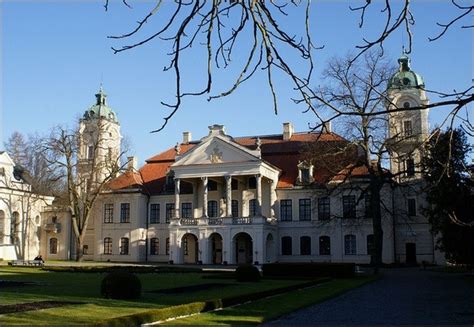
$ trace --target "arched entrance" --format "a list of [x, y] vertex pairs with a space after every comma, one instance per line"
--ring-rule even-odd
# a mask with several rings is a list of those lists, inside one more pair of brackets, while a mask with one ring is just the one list
[[220, 264], [223, 262], [222, 251], [223, 246], [222, 243], [222, 237], [221, 235], [217, 233], [213, 233], [209, 238], [210, 246], [211, 260], [212, 264]]
[[181, 247], [183, 258], [183, 262], [185, 263], [196, 264], [198, 261], [198, 255], [199, 251], [198, 244], [198, 240], [196, 236], [192, 234], [188, 233], [182, 237], [181, 243]]
[[271, 262], [275, 261], [275, 243], [273, 235], [270, 232], [267, 236], [266, 241], [266, 260], [267, 262]]
[[235, 259], [237, 264], [247, 264], [253, 262], [253, 244], [251, 236], [244, 232], [242, 232], [235, 235], [233, 240], [235, 249]]

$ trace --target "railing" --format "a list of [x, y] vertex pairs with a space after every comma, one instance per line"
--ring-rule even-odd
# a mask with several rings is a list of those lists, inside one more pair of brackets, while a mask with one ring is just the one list
[[223, 223], [223, 218], [209, 218], [208, 221], [208, 225], [222, 225]]
[[236, 217], [232, 218], [232, 224], [236, 225], [247, 224], [252, 224], [252, 218], [250, 217]]
[[198, 220], [193, 218], [181, 218], [180, 222], [182, 226], [183, 225], [196, 225], [198, 224]]

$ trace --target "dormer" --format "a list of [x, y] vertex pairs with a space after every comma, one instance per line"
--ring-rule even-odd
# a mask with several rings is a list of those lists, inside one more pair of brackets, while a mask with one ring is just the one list
[[306, 161], [302, 161], [298, 163], [298, 173], [297, 184], [300, 184], [305, 185], [310, 184], [314, 182], [313, 173], [314, 167], [312, 163]]

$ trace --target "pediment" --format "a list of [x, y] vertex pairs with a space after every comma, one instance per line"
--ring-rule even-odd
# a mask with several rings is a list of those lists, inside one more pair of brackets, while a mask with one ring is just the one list
[[260, 151], [252, 150], [246, 148], [233, 141], [230, 137], [214, 136], [203, 140], [190, 151], [186, 152], [184, 155], [177, 157], [176, 161], [171, 167], [191, 165], [203, 165], [227, 163], [249, 162], [254, 161], [260, 161]]

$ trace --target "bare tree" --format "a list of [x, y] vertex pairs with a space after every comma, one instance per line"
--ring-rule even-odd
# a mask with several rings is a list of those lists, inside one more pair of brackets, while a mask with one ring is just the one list
[[[69, 129], [62, 127], [58, 127], [53, 130], [50, 137], [44, 142], [43, 147], [45, 158], [49, 164], [49, 170], [56, 174], [60, 173], [66, 182], [67, 188], [66, 194], [67, 198], [66, 202], [70, 212], [76, 244], [76, 261], [83, 261], [83, 246], [87, 228], [91, 220], [91, 213], [99, 195], [110, 180], [117, 176], [123, 167], [122, 160], [125, 152], [112, 153], [107, 145], [106, 136], [106, 119], [101, 117], [94, 120], [97, 128], [92, 132], [93, 146], [85, 148], [83, 142], [83, 133], [80, 133], [78, 128], [74, 129]], [[83, 154], [87, 152], [87, 157]]]
[[[321, 126], [330, 118], [323, 119], [314, 103], [326, 101], [312, 87], [313, 68], [315, 63], [313, 51], [321, 48], [313, 44], [310, 25], [313, 19], [312, 12], [318, 10], [318, 3], [309, 1], [291, 0], [273, 1], [251, 0], [192, 0], [188, 1], [178, 0], [170, 1], [156, 0], [151, 6], [150, 11], [129, 32], [109, 37], [122, 42], [138, 37], [139, 41], [119, 47], [112, 47], [115, 54], [135, 48], [152, 41], [167, 42], [171, 45], [169, 65], [163, 70], [173, 72], [175, 80], [175, 102], [161, 102], [171, 110], [161, 126], [153, 132], [162, 130], [180, 107], [184, 97], [206, 95], [209, 100], [229, 95], [261, 69], [266, 75], [267, 85], [272, 95], [274, 113], [278, 112], [278, 92], [274, 78], [277, 73], [287, 77], [296, 92], [293, 101], [304, 106], [315, 114], [316, 125]], [[371, 49], [378, 48], [383, 52], [385, 43], [397, 32], [401, 31], [406, 35], [408, 42], [406, 52], [410, 54], [412, 47], [412, 29], [415, 24], [415, 17], [411, 9], [411, 0], [400, 1], [388, 0], [378, 2], [366, 0], [365, 4], [355, 7], [348, 6], [348, 10], [360, 17], [358, 28], [365, 29], [371, 11], [383, 17], [381, 26], [372, 41], [364, 38], [356, 48], [357, 52], [351, 63]], [[446, 118], [453, 120], [467, 104], [474, 101], [473, 85], [467, 85], [463, 91], [426, 90], [442, 97], [441, 101], [432, 103], [422, 108], [447, 107]], [[440, 17], [439, 32], [428, 40], [433, 42], [447, 35], [449, 30], [460, 25], [462, 29], [470, 29], [474, 25], [465, 23], [474, 10], [474, 5], [462, 5], [460, 1], [451, 0], [451, 4], [458, 13], [455, 17]], [[186, 67], [182, 58], [187, 54], [194, 54], [194, 60], [202, 65], [207, 75], [202, 89], [189, 91], [185, 89]], [[237, 56], [244, 59], [239, 67], [232, 83], [223, 91], [213, 91], [213, 80], [217, 69], [229, 67]], [[150, 35], [142, 36], [146, 25], [154, 19], [160, 22], [160, 26]], [[286, 16], [299, 17], [293, 21], [302, 22], [296, 29], [285, 24]], [[121, 4], [133, 10], [132, 1], [123, 0]], [[109, 10], [109, 0], [104, 1], [105, 10]], [[421, 108], [399, 108], [399, 110], [417, 110]], [[331, 103], [325, 103], [326, 106], [336, 106]], [[369, 115], [381, 115], [381, 111]], [[162, 9], [166, 5], [170, 10]]]

